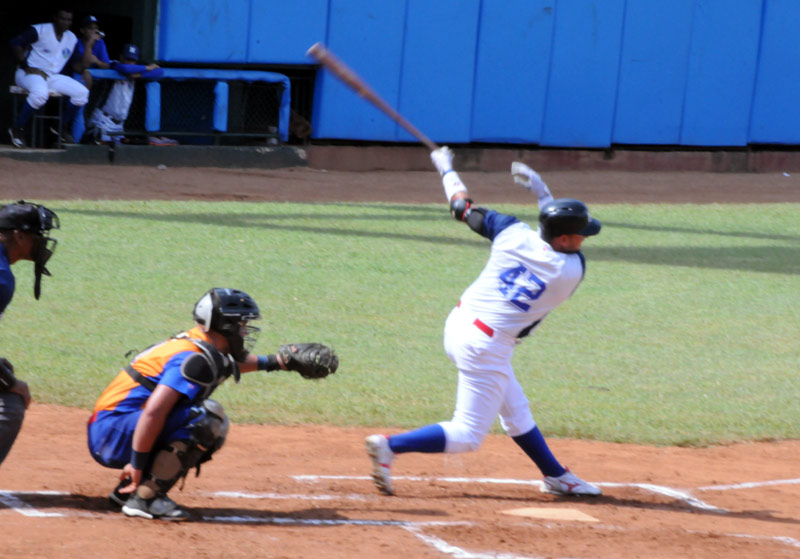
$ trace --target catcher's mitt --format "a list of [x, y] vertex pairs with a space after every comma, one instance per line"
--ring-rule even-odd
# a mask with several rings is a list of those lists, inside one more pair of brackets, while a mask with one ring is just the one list
[[301, 376], [307, 379], [317, 379], [324, 378], [336, 371], [338, 367], [338, 357], [332, 348], [320, 343], [301, 343], [297, 344], [285, 344], [279, 348], [277, 356], [280, 363], [284, 369], [298, 372]]

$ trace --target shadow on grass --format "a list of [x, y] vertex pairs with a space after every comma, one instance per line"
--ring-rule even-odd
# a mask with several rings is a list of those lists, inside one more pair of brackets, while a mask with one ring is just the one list
[[[438, 208], [430, 206], [380, 205], [381, 209], [392, 210], [384, 214], [356, 215], [306, 213], [301, 211], [276, 215], [257, 213], [182, 213], [148, 214], [128, 211], [65, 209], [59, 213], [177, 223], [194, 223], [210, 226], [235, 227], [297, 232], [321, 235], [332, 235], [429, 243], [442, 245], [488, 247], [488, 241], [476, 237], [472, 240], [466, 240], [462, 237], [444, 237], [440, 235], [422, 235], [403, 232], [400, 222], [397, 231], [373, 231], [352, 227], [325, 226], [325, 222], [330, 220], [350, 222], [367, 221], [446, 221], [450, 218]], [[800, 275], [800, 247], [789, 246], [729, 247], [621, 247], [593, 246], [588, 242], [584, 250], [589, 261], [621, 262], [697, 268], [748, 271], [778, 274]], [[663, 227], [607, 222], [606, 228], [625, 228], [646, 231], [782, 241], [800, 240], [799, 236], [766, 234], [673, 227]], [[321, 224], [316, 226], [283, 223], [302, 219], [313, 219]]]

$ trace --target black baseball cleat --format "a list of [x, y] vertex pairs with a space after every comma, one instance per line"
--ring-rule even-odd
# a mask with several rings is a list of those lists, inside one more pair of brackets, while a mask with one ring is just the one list
[[176, 503], [165, 495], [159, 494], [153, 499], [146, 500], [135, 494], [128, 498], [122, 507], [122, 511], [126, 516], [177, 522], [187, 520], [190, 515]]
[[14, 147], [21, 148], [25, 148], [26, 144], [24, 140], [24, 131], [22, 128], [12, 127], [8, 129], [11, 142]]
[[63, 130], [59, 133], [58, 129], [54, 127], [50, 127], [49, 129], [51, 133], [53, 133], [56, 137], [60, 137], [61, 143], [66, 144], [74, 144], [75, 141], [71, 133], [65, 130]]
[[119, 507], [123, 507], [130, 496], [130, 494], [121, 494], [119, 490], [127, 486], [131, 483], [131, 479], [125, 479], [120, 482], [108, 497], [111, 503]]

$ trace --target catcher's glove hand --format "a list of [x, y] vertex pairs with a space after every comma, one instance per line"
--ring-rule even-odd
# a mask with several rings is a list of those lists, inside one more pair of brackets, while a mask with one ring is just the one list
[[298, 372], [303, 377], [307, 379], [317, 379], [324, 378], [336, 371], [338, 367], [338, 357], [332, 348], [320, 343], [283, 344], [278, 350], [277, 357], [282, 368]]

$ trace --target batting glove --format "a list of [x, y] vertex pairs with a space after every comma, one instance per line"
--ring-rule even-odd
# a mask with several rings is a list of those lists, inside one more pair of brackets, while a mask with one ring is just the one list
[[541, 200], [544, 198], [553, 198], [547, 186], [542, 180], [539, 174], [524, 163], [515, 161], [511, 165], [511, 173], [515, 182], [519, 184], [537, 196]]
[[447, 173], [453, 170], [452, 161], [454, 155], [451, 149], [446, 146], [444, 146], [436, 150], [432, 151], [430, 156], [433, 163], [437, 169], [441, 176], [443, 176]]

